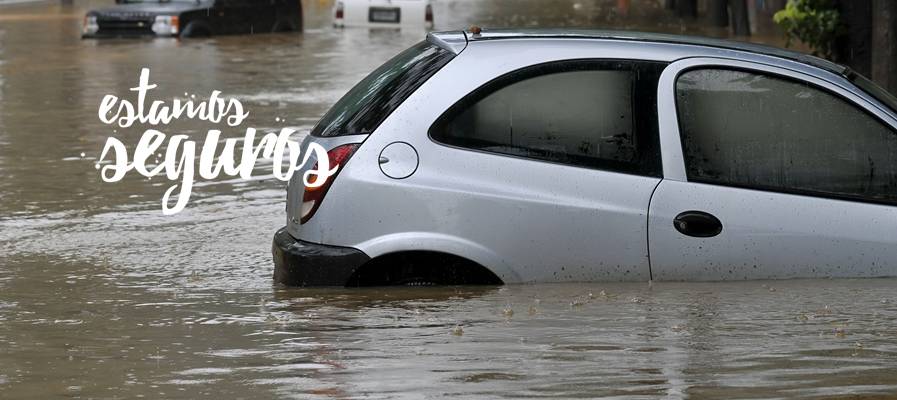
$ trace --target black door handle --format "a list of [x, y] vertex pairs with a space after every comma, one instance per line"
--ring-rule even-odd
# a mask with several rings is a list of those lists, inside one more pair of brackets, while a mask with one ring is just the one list
[[721, 221], [714, 216], [708, 213], [700, 211], [687, 211], [680, 214], [674, 219], [673, 224], [677, 231], [688, 236], [702, 238], [708, 238], [718, 236], [722, 231], [723, 227]]

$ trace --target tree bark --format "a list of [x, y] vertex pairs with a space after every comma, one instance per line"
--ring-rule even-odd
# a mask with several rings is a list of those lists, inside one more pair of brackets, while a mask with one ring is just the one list
[[630, 10], [631, 5], [631, 1], [629, 0], [617, 0], [617, 9], [620, 14], [624, 15], [628, 15]]
[[897, 93], [897, 3], [893, 0], [873, 0], [874, 11], [872, 25], [872, 53], [871, 62], [872, 78], [891, 93]]
[[836, 40], [834, 52], [835, 61], [845, 64], [857, 72], [866, 76], [871, 76], [872, 44], [872, 36], [873, 0], [840, 0], [838, 4], [838, 9], [841, 14], [841, 18], [847, 29], [846, 35]]
[[720, 27], [725, 27], [729, 26], [728, 0], [708, 0], [708, 16], [712, 25]]
[[737, 36], [751, 36], [750, 19], [747, 4], [747, 0], [730, 0], [729, 4], [732, 18], [732, 23], [734, 34]]
[[686, 17], [693, 18], [697, 16], [697, 0], [675, 0], [675, 6], [678, 17]]

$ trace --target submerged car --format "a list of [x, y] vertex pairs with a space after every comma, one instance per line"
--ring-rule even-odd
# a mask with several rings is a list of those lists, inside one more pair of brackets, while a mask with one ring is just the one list
[[842, 66], [800, 53], [738, 42], [651, 34], [580, 31], [474, 31], [437, 33], [386, 63], [357, 85], [324, 116], [304, 142], [321, 144], [339, 171], [320, 188], [307, 188], [296, 177], [287, 190], [287, 226], [276, 233], [273, 246], [276, 282], [301, 286], [475, 284], [575, 281], [703, 281], [792, 278], [897, 276], [897, 100], [863, 77]]
[[434, 21], [432, 4], [430, 0], [337, 0], [333, 7], [334, 27], [385, 27], [390, 28], [413, 27], [432, 29]]
[[213, 35], [300, 31], [303, 25], [301, 1], [297, 0], [268, 0], [264, 1], [240, 0], [117, 0], [115, 6], [90, 11], [85, 15], [82, 31], [82, 38], [123, 37], [205, 37]]

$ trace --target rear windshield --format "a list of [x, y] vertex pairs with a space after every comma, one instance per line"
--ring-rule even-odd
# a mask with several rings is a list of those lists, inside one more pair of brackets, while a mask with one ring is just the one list
[[314, 136], [325, 137], [359, 134], [370, 134], [409, 96], [453, 58], [455, 54], [427, 42], [422, 42], [401, 53], [374, 71], [354, 87], [329, 110], [310, 133]]

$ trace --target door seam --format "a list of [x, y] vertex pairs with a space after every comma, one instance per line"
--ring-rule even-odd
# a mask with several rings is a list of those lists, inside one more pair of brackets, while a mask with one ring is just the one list
[[649, 285], [653, 280], [653, 272], [651, 252], [650, 225], [651, 212], [654, 196], [657, 190], [661, 184], [664, 180], [662, 177], [655, 186], [650, 196], [646, 213], [646, 249], [648, 258], [649, 276]]

